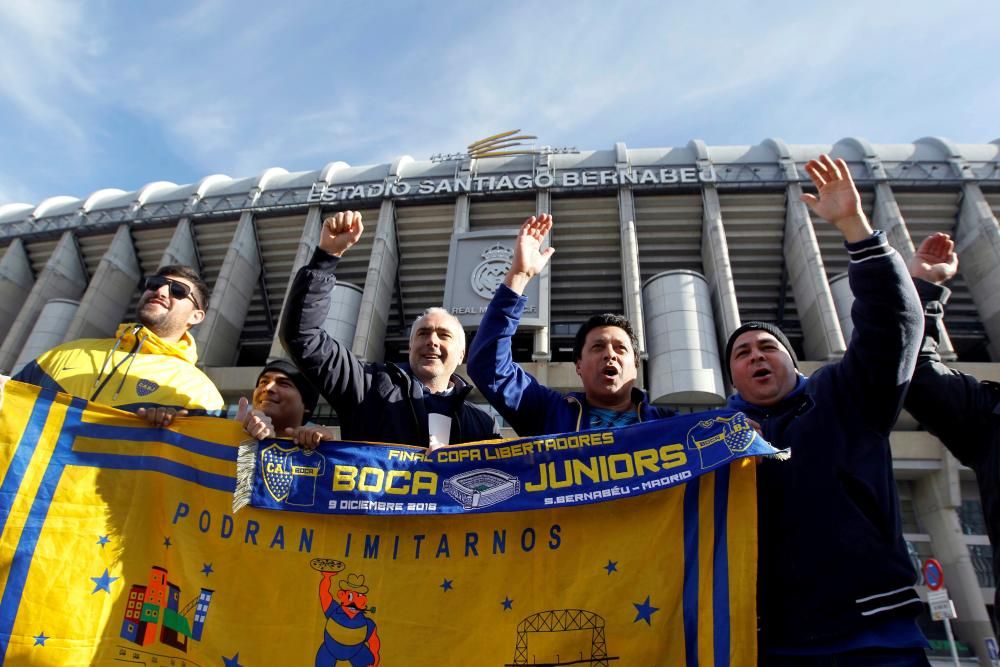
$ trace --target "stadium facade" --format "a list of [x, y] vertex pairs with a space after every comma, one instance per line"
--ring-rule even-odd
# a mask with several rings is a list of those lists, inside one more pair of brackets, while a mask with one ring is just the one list
[[[946, 230], [956, 239], [961, 265], [945, 320], [951, 337], [945, 353], [954, 366], [984, 379], [1000, 381], [1000, 142], [964, 146], [929, 137], [910, 144], [880, 145], [850, 137], [832, 145], [788, 145], [774, 138], [752, 146], [709, 146], [698, 140], [678, 148], [628, 148], [622, 142], [607, 150], [535, 148], [484, 158], [474, 151], [417, 161], [405, 155], [390, 164], [355, 166], [333, 161], [317, 171], [291, 173], [276, 167], [248, 179], [214, 175], [188, 186], [156, 181], [134, 192], [100, 190], [83, 199], [55, 196], [37, 204], [0, 205], [0, 369], [10, 373], [51, 345], [84, 336], [109, 336], [134, 307], [139, 278], [167, 263], [198, 266], [213, 292], [205, 322], [195, 331], [202, 364], [230, 403], [248, 393], [264, 359], [283, 353], [275, 334], [290, 278], [312, 253], [324, 215], [343, 208], [363, 211], [367, 231], [337, 267], [340, 284], [328, 323], [330, 332], [367, 360], [405, 359], [409, 324], [426, 306], [443, 304], [462, 319], [470, 334], [509, 260], [517, 227], [526, 216], [547, 211], [554, 216], [552, 267], [533, 286], [524, 325], [515, 339], [515, 357], [544, 382], [563, 390], [578, 388], [571, 356], [572, 336], [580, 322], [593, 312], [621, 312], [640, 324], [641, 378], [656, 401], [691, 410], [721, 404], [728, 390], [719, 354], [728, 332], [749, 318], [778, 323], [789, 335], [807, 372], [843, 354], [851, 331], [845, 255], [837, 230], [812, 216], [798, 196], [811, 186], [802, 165], [823, 151], [848, 161], [869, 217], [906, 259], [929, 233]], [[986, 607], [996, 586], [975, 479], [905, 414], [891, 437], [906, 536], [920, 559], [932, 555], [942, 561], [958, 611], [957, 634], [981, 657], [990, 632]]]

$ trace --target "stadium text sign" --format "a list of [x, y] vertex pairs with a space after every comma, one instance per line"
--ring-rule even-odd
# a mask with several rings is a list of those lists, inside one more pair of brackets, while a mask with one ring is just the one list
[[476, 176], [468, 175], [415, 181], [402, 179], [395, 182], [381, 182], [330, 184], [323, 182], [314, 183], [308, 197], [308, 203], [332, 202], [347, 200], [437, 195], [451, 195], [464, 193], [511, 192], [538, 189], [561, 188], [605, 188], [626, 185], [636, 186], [655, 185], [693, 185], [716, 181], [715, 170], [710, 166], [700, 171], [697, 167], [583, 170], [577, 170], [552, 173], [545, 172]]

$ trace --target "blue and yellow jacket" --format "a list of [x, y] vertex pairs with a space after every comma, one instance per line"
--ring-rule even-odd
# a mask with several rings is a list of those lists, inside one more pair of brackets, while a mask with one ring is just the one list
[[211, 380], [195, 366], [197, 351], [194, 339], [188, 332], [177, 342], [165, 341], [148, 329], [138, 324], [124, 324], [119, 327], [116, 338], [82, 339], [62, 344], [42, 354], [15, 375], [13, 379], [77, 396], [119, 409], [133, 411], [141, 407], [166, 406], [186, 409], [197, 414], [220, 414], [225, 403]]

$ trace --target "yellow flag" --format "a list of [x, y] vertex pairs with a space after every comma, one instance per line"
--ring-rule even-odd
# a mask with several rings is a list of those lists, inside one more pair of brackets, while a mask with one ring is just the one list
[[756, 528], [754, 459], [745, 457], [670, 488], [580, 505], [505, 512], [417, 515], [334, 515], [249, 508], [233, 512], [237, 449], [245, 435], [232, 420], [183, 418], [170, 430], [152, 428], [130, 414], [11, 381], [5, 385], [0, 418], [0, 658], [8, 664], [67, 665], [379, 665], [408, 667], [426, 665], [755, 665]]

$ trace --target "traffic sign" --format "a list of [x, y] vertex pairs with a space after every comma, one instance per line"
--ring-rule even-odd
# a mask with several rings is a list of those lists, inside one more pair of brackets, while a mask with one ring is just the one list
[[957, 614], [953, 603], [949, 598], [947, 589], [941, 588], [942, 589], [930, 591], [927, 596], [927, 601], [930, 608], [932, 619], [936, 621], [957, 618]]
[[1000, 650], [995, 639], [992, 637], [986, 637], [985, 641], [988, 657], [994, 666], [1000, 665]]
[[944, 576], [943, 569], [939, 561], [933, 558], [929, 558], [924, 561], [923, 569], [924, 579], [927, 586], [931, 591], [936, 591], [942, 588], [944, 581]]

